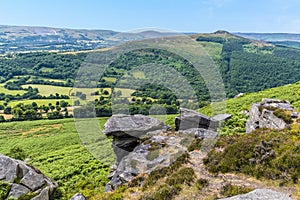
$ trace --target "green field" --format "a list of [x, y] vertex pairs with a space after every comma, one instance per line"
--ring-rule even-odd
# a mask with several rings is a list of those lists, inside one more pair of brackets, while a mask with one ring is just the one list
[[14, 95], [20, 94], [21, 95], [25, 93], [27, 91], [21, 90], [9, 90], [5, 88], [4, 87], [5, 84], [3, 83], [4, 84], [0, 84], [0, 93], [2, 93]]
[[40, 94], [44, 96], [49, 96], [51, 94], [55, 95], [56, 93], [66, 95], [70, 95], [72, 90], [72, 87], [66, 87], [56, 86], [48, 85], [32, 84], [28, 84], [21, 86], [24, 88], [28, 88], [30, 85], [33, 88], [38, 88]]
[[[96, 194], [103, 192], [105, 184], [108, 182], [107, 178], [109, 166], [113, 163], [113, 156], [109, 156], [104, 160], [100, 161], [94, 158], [81, 143], [75, 128], [74, 121], [73, 119], [65, 119], [63, 120], [46, 120], [8, 123], [1, 124], [0, 129], [0, 152], [4, 154], [8, 154], [11, 148], [17, 146], [23, 149], [30, 160], [29, 163], [38, 168], [58, 183], [63, 196], [62, 199], [68, 199], [77, 192], [81, 192], [90, 197]], [[105, 155], [112, 153], [110, 141], [103, 135], [99, 134], [101, 141], [97, 145], [102, 145], [100, 149]], [[102, 127], [107, 118], [98, 119]]]
[[[61, 199], [66, 200], [79, 191], [88, 197], [92, 197], [96, 195], [102, 194], [105, 186], [108, 181], [107, 176], [109, 172], [109, 168], [114, 161], [114, 155], [111, 146], [111, 142], [106, 136], [101, 133], [96, 133], [97, 141], [87, 147], [97, 150], [97, 157], [102, 159], [100, 160], [97, 159], [83, 146], [75, 127], [74, 119], [64, 119], [60, 120], [45, 120], [3, 123], [0, 127], [0, 153], [8, 155], [11, 148], [18, 146], [25, 151], [27, 158], [30, 158], [29, 164], [33, 165], [59, 184], [59, 189], [63, 196]], [[85, 136], [80, 136], [83, 137], [95, 136], [94, 132], [90, 133], [89, 123], [93, 120], [87, 119], [77, 123], [77, 127], [85, 130]], [[171, 124], [173, 123], [174, 115], [168, 116], [154, 116]], [[101, 129], [108, 118], [98, 118]], [[85, 138], [85, 143], [90, 139]]]

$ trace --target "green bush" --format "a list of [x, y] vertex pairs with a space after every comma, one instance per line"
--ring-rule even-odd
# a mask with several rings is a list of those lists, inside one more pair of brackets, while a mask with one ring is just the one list
[[12, 148], [11, 148], [9, 153], [8, 156], [12, 157], [12, 158], [20, 160], [24, 160], [27, 156], [24, 150], [21, 148], [17, 146], [16, 146]]
[[188, 151], [200, 150], [202, 145], [203, 139], [199, 138], [195, 138], [189, 146], [188, 149]]
[[280, 118], [286, 122], [286, 123], [291, 124], [293, 122], [292, 118], [290, 114], [286, 113], [287, 112], [281, 109], [275, 109], [273, 113], [273, 114], [279, 118]]
[[193, 180], [194, 180], [195, 176], [194, 170], [191, 168], [182, 168], [177, 172], [173, 174], [167, 178], [166, 183], [172, 186], [173, 185], [182, 184], [186, 184], [190, 185]]
[[229, 183], [224, 186], [223, 187], [221, 193], [223, 195], [226, 197], [229, 197], [241, 194], [243, 194], [251, 192], [253, 189], [251, 188], [239, 186], [237, 186], [233, 185]]
[[199, 190], [201, 190], [209, 185], [209, 181], [206, 179], [201, 178], [197, 180], [196, 185]]

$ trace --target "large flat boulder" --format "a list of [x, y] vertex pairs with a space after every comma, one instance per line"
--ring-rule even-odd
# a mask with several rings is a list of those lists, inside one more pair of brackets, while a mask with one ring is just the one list
[[139, 115], [129, 115], [120, 114], [114, 115], [105, 123], [103, 133], [108, 136], [113, 136], [113, 141], [112, 146], [115, 153], [117, 160], [117, 164], [121, 161], [123, 157], [129, 154], [129, 152], [132, 152], [135, 147], [139, 144], [138, 142], [139, 138], [144, 137], [147, 133], [156, 131], [161, 130], [167, 130], [168, 127], [162, 122], [157, 119], [151, 117], [138, 114]]
[[271, 190], [269, 189], [258, 189], [246, 194], [234, 196], [232, 197], [220, 199], [221, 200], [293, 200], [289, 195]]
[[214, 130], [216, 131], [225, 121], [231, 118], [231, 114], [219, 114], [213, 117], [209, 117], [196, 111], [184, 108], [180, 108], [180, 115], [175, 118], [175, 126], [177, 131], [180, 130], [187, 130], [193, 128], [209, 129]]
[[183, 108], [180, 109], [180, 114], [179, 116], [175, 118], [175, 122], [176, 130], [186, 130], [192, 128], [203, 128], [208, 129], [210, 126], [211, 121], [209, 117], [193, 110]]

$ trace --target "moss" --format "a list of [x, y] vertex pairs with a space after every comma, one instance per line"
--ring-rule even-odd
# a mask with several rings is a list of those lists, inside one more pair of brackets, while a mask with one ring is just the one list
[[293, 120], [290, 113], [286, 112], [285, 110], [279, 109], [275, 109], [273, 113], [273, 114], [279, 118], [280, 118], [286, 122], [286, 123], [290, 124], [294, 121]]
[[159, 157], [159, 151], [160, 153], [159, 149], [156, 150], [148, 152], [147, 157], [146, 155], [147, 160], [152, 161], [157, 158]]
[[253, 190], [252, 188], [239, 186], [233, 185], [229, 183], [224, 186], [223, 187], [221, 193], [223, 196], [228, 197], [234, 196], [236, 195], [248, 193], [252, 191]]
[[18, 200], [30, 200], [36, 196], [37, 195], [33, 192], [31, 192], [27, 194], [20, 197], [19, 198]]
[[11, 186], [9, 183], [2, 181], [0, 181], [0, 199], [6, 199], [10, 190]]

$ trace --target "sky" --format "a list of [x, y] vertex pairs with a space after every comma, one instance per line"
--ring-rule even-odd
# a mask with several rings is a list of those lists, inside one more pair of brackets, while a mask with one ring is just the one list
[[213, 32], [217, 30], [226, 30], [232, 32], [271, 32], [300, 33], [300, 0], [0, 0], [0, 25], [13, 25], [42, 26], [66, 28], [95, 29], [105, 29], [119, 31], [132, 31], [137, 29], [154, 28], [179, 32], [196, 32], [200, 33], [209, 32]]

